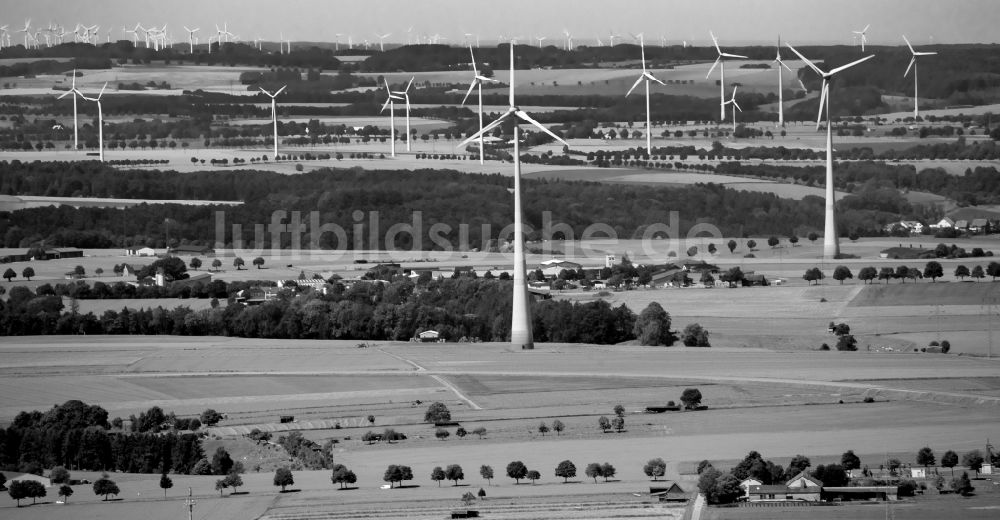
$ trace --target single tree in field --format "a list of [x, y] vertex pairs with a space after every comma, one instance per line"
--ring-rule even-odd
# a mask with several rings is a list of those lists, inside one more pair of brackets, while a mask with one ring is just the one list
[[625, 428], [625, 420], [623, 416], [616, 416], [612, 421], [612, 425], [617, 433], [621, 433]]
[[35, 272], [33, 268], [29, 266], [30, 267], [25, 267], [22, 271], [22, 277], [26, 278], [30, 282], [31, 278], [35, 276]]
[[481, 440], [483, 436], [487, 432], [486, 428], [482, 427], [478, 427], [472, 431], [472, 433], [478, 435]]
[[951, 450], [947, 450], [943, 455], [941, 461], [941, 466], [943, 467], [950, 468], [952, 476], [954, 476], [954, 472], [953, 468], [958, 465], [959, 459], [957, 453]]
[[936, 280], [936, 278], [943, 276], [943, 267], [939, 262], [935, 261], [929, 261], [925, 266], [922, 276], [925, 278], [931, 278], [933, 284]]
[[281, 487], [281, 491], [285, 492], [287, 486], [294, 484], [294, 479], [292, 471], [287, 467], [280, 467], [275, 472], [273, 479], [273, 485]]
[[486, 493], [484, 489], [482, 488], [480, 488], [477, 494], [480, 499], [485, 499], [486, 495]]
[[1000, 277], [1000, 263], [995, 261], [991, 261], [988, 265], [986, 269], [986, 274], [992, 277], [994, 282], [999, 275]]
[[595, 483], [597, 483], [597, 477], [603, 476], [601, 464], [594, 462], [587, 465], [585, 469], [585, 473], [588, 477], [593, 478]]
[[450, 436], [450, 432], [447, 430], [443, 428], [438, 428], [435, 433], [435, 435], [438, 439], [443, 441], [444, 440]]
[[50, 472], [49, 478], [52, 484], [62, 484], [69, 483], [71, 476], [69, 472], [65, 467], [61, 466], [54, 466]]
[[513, 461], [508, 464], [506, 469], [506, 473], [509, 478], [513, 478], [519, 485], [519, 480], [526, 477], [527, 469], [523, 462], [519, 461]]
[[210, 426], [214, 426], [223, 419], [223, 415], [213, 409], [210, 408], [205, 410], [200, 414], [199, 418], [201, 423]]
[[222, 264], [221, 260], [217, 258], [213, 260], [211, 265], [212, 265], [213, 270], [217, 271], [221, 268]]
[[757, 244], [755, 241], [755, 240], [750, 239], [752, 240], [748, 240], [746, 244], [749, 250], [753, 251]]
[[58, 496], [62, 497], [64, 502], [68, 502], [68, 498], [75, 492], [72, 487], [66, 484], [62, 484], [59, 488], [58, 492]]
[[651, 302], [640, 314], [635, 321], [633, 328], [633, 332], [639, 339], [641, 345], [653, 346], [664, 345], [668, 346], [672, 345], [675, 338], [670, 330], [671, 324], [671, 319], [669, 315], [658, 302]]
[[815, 242], [819, 237], [817, 233], [815, 232], [809, 232], [807, 236], [807, 238], [810, 242], [815, 243]]
[[842, 286], [844, 279], [853, 279], [853, 275], [851, 271], [847, 266], [840, 265], [835, 268], [833, 275], [833, 278], [838, 281], [839, 281]]
[[229, 473], [235, 463], [226, 449], [219, 445], [213, 455], [211, 463], [212, 469], [212, 473], [216, 475], [225, 475]]
[[985, 277], [985, 273], [981, 265], [975, 265], [970, 274], [970, 275], [974, 280], [978, 281]]
[[534, 470], [530, 470], [526, 472], [525, 478], [526, 478], [532, 481], [532, 485], [534, 485], [536, 481], [540, 479], [541, 477], [540, 473], [538, 471]]
[[936, 458], [931, 448], [929, 447], [922, 447], [918, 452], [916, 457], [916, 461], [918, 465], [924, 466], [925, 470], [925, 474], [928, 467], [936, 464]]
[[777, 237], [773, 236], [772, 236], [768, 238], [767, 242], [770, 247], [775, 248], [780, 242], [780, 241]]
[[680, 399], [684, 406], [689, 409], [700, 406], [703, 397], [700, 391], [696, 388], [687, 388], [682, 393]]
[[792, 235], [788, 237], [788, 239], [789, 243], [793, 246], [794, 246], [798, 243], [799, 239], [796, 235]]
[[559, 419], [553, 421], [552, 426], [552, 430], [554, 430], [557, 434], [557, 436], [561, 434], [562, 430], [563, 432], [565, 428], [564, 422], [563, 424]]
[[95, 269], [95, 275], [96, 273], [98, 277], [100, 277], [102, 276], [104, 272], [103, 268], [99, 267]]
[[708, 248], [708, 252], [713, 255], [717, 252], [717, 248], [715, 244], [713, 243], [709, 243]]
[[445, 470], [439, 466], [436, 466], [432, 471], [431, 475], [431, 479], [437, 482], [439, 487], [441, 486], [441, 482], [446, 479]]
[[606, 462], [601, 465], [601, 475], [605, 480], [606, 483], [610, 478], [613, 478], [616, 474], [616, 470], [614, 466], [607, 462]]
[[976, 472], [977, 478], [984, 462], [983, 454], [978, 450], [972, 450], [972, 451], [965, 453], [962, 458], [962, 465]]
[[472, 503], [476, 501], [476, 496], [471, 492], [465, 492], [461, 498], [461, 500], [466, 507], [470, 506]]
[[14, 278], [17, 276], [15, 271], [11, 268], [7, 268], [2, 276], [9, 282]]
[[565, 460], [560, 462], [555, 469], [555, 476], [564, 478], [564, 483], [568, 482], [568, 478], [576, 477], [576, 468], [574, 464], [569, 460]]
[[224, 480], [226, 486], [233, 489], [232, 493], [236, 493], [239, 487], [242, 487], [244, 484], [240, 475], [240, 474], [235, 471], [231, 471], [231, 472], [227, 474]]
[[464, 480], [464, 472], [461, 466], [456, 464], [452, 464], [447, 467], [445, 471], [446, 476], [447, 480], [453, 481], [457, 487], [459, 480]]
[[464, 438], [468, 433], [465, 429], [464, 427], [458, 427], [456, 430], [455, 435], [460, 438]]
[[666, 465], [665, 461], [661, 458], [656, 458], [648, 461], [643, 468], [644, 473], [654, 481], [665, 475]]
[[841, 465], [845, 470], [849, 471], [859, 469], [861, 462], [859, 457], [851, 450], [849, 450], [843, 454], [841, 458]]
[[951, 486], [953, 491], [963, 496], [969, 496], [975, 489], [972, 485], [967, 472], [963, 472], [960, 477], [953, 479]]
[[254, 258], [253, 263], [253, 265], [257, 267], [257, 269], [261, 269], [265, 262], [264, 258], [257, 256], [259, 257]]
[[245, 265], [245, 260], [240, 257], [236, 257], [233, 262], [233, 266], [237, 268], [237, 270], [241, 270]]
[[108, 501], [108, 496], [113, 495], [119, 495], [120, 490], [116, 483], [105, 474], [103, 477], [93, 482], [93, 490], [95, 494], [99, 496], [104, 495], [104, 501]]
[[601, 416], [599, 419], [599, 426], [605, 434], [611, 427], [611, 421], [605, 416]]
[[963, 281], [964, 281], [964, 278], [970, 276], [970, 272], [968, 268], [964, 265], [960, 265], [955, 268], [954, 275], [956, 277]]
[[13, 481], [7, 487], [10, 497], [16, 501], [16, 506], [20, 508], [20, 500], [22, 499], [29, 498], [29, 492], [27, 484], [27, 481]]
[[202, 263], [201, 259], [197, 257], [193, 257], [189, 262], [189, 266], [194, 270], [195, 270], [199, 269], [202, 265]]
[[492, 478], [494, 478], [494, 472], [492, 467], [488, 465], [482, 465], [480, 469], [480, 473], [482, 477], [488, 481], [488, 485], [492, 485], [491, 482]]
[[78, 277], [84, 277], [86, 272], [85, 268], [81, 265], [78, 265], [74, 267], [73, 274]]
[[858, 274], [858, 279], [863, 281], [864, 283], [869, 284], [878, 277], [876, 267], [868, 266], [861, 269]]
[[621, 417], [623, 417], [625, 413], [625, 409], [623, 405], [617, 403], [613, 409], [613, 410], [616, 416]]
[[223, 490], [227, 488], [228, 486], [225, 479], [218, 479], [215, 483], [215, 488], [220, 494], [220, 498], [223, 494]]
[[543, 437], [544, 437], [546, 433], [550, 431], [550, 428], [544, 421], [539, 424], [538, 429], [539, 433], [541, 433]]
[[335, 464], [332, 469], [331, 480], [332, 483], [340, 485], [340, 489], [345, 489], [345, 484], [347, 485], [354, 484], [357, 480], [357, 478], [353, 471], [350, 470], [345, 466], [341, 464]]
[[165, 499], [167, 495], [167, 490], [173, 487], [173, 483], [171, 478], [170, 478], [165, 471], [161, 476], [159, 483], [159, 487], [163, 490]]
[[806, 270], [802, 278], [808, 282], [817, 282], [821, 281], [825, 277], [821, 270], [817, 267], [813, 267]]
[[728, 241], [727, 246], [730, 251], [731, 255], [734, 251], [738, 245], [738, 243], [734, 240], [732, 239]]
[[434, 423], [451, 422], [451, 416], [450, 412], [445, 404], [440, 402], [436, 402], [431, 404], [425, 413], [424, 421], [430, 423]]
[[685, 346], [694, 347], [710, 347], [709, 336], [709, 332], [698, 323], [693, 323], [687, 325], [682, 332], [681, 336], [682, 342]]

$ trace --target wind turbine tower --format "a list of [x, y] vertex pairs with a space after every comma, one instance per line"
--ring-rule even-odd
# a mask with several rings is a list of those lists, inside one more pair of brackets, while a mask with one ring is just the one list
[[916, 52], [904, 34], [903, 39], [907, 44], [912, 56], [909, 64], [904, 75], [905, 78], [912, 67], [914, 74], [914, 118], [919, 117], [918, 99], [918, 85], [917, 62], [917, 57], [919, 56], [936, 55], [936, 52]]
[[510, 106], [507, 111], [494, 121], [458, 145], [464, 146], [500, 125], [507, 119], [514, 119], [514, 232], [514, 270], [511, 331], [511, 344], [522, 349], [534, 349], [531, 322], [530, 304], [526, 273], [522, 220], [521, 173], [519, 154], [519, 119], [532, 125], [549, 135], [562, 144], [568, 146], [563, 140], [532, 118], [515, 104], [514, 91], [514, 41], [510, 46], [510, 79], [509, 100]]
[[287, 85], [272, 94], [260, 87], [261, 91], [272, 99], [271, 108], [273, 129], [274, 161], [277, 161], [278, 153], [278, 134], [276, 112], [276, 98], [287, 86]]
[[103, 134], [103, 115], [102, 111], [101, 98], [107, 86], [107, 82], [106, 82], [99, 93], [96, 98], [88, 98], [81, 93], [79, 96], [86, 100], [96, 102], [98, 110], [99, 147], [99, 160], [104, 163]]
[[821, 122], [824, 110], [827, 116], [825, 197], [824, 256], [828, 259], [836, 259], [840, 253], [835, 218], [835, 197], [833, 177], [832, 142], [832, 122], [829, 110], [830, 99], [829, 88], [829, 83], [835, 74], [875, 57], [871, 55], [861, 59], [825, 72], [817, 67], [814, 63], [804, 57], [790, 44], [785, 44], [812, 69], [823, 78], [817, 121], [817, 130]]
[[736, 112], [738, 109], [741, 113], [743, 111], [736, 101], [735, 95], [738, 87], [734, 85], [732, 96], [725, 104], [733, 104], [732, 117], [734, 138], [737, 127], [736, 122]]
[[386, 79], [383, 77], [387, 93], [387, 98], [380, 112], [383, 112], [387, 105], [390, 109], [390, 147], [391, 157], [395, 157], [395, 141], [394, 118], [394, 100], [403, 100], [404, 98], [392, 91], [389, 86]]
[[776, 57], [773, 61], [778, 64], [777, 68], [778, 74], [778, 93], [779, 101], [778, 105], [779, 111], [779, 118], [778, 125], [784, 129], [785, 125], [783, 114], [783, 79], [782, 66], [790, 72], [792, 71], [783, 61], [780, 54], [780, 38], [779, 36]]
[[484, 137], [481, 132], [483, 128], [482, 87], [482, 82], [496, 82], [497, 80], [482, 76], [477, 69], [474, 56], [473, 50], [470, 43], [470, 50], [471, 64], [474, 73], [474, 77], [467, 92], [462, 104], [464, 105], [467, 99], [474, 89], [478, 89], [479, 107], [478, 114], [480, 131], [479, 140], [479, 147], [480, 165], [484, 164]]
[[662, 81], [654, 77], [646, 68], [646, 61], [644, 55], [644, 41], [641, 34], [638, 38], [640, 46], [642, 61], [642, 72], [633, 85], [626, 94], [626, 98], [641, 82], [645, 83], [646, 119], [646, 140], [647, 142], [646, 153], [652, 155], [651, 146], [651, 131], [650, 96], [649, 85], [651, 80], [663, 85], [665, 84]]
[[193, 47], [195, 38], [194, 34], [201, 29], [199, 28], [191, 29], [185, 26], [183, 27], [189, 34], [189, 54], [193, 54]]
[[865, 48], [867, 41], [866, 33], [870, 26], [868, 23], [865, 28], [860, 31], [851, 31], [856, 35], [854, 39], [860, 39], [861, 51], [864, 52]]
[[57, 99], [61, 99], [68, 95], [73, 95], [73, 105], [74, 121], [73, 125], [74, 145], [74, 150], [79, 150], [78, 139], [78, 126], [77, 95], [83, 96], [77, 89], [75, 85], [76, 69], [74, 69], [71, 89], [58, 97]]
[[402, 96], [405, 101], [405, 107], [406, 115], [405, 119], [406, 125], [406, 140], [407, 150], [409, 153], [411, 144], [410, 123], [410, 118], [409, 114], [410, 106], [410, 102], [408, 92], [415, 78], [412, 77], [403, 91], [395, 91], [391, 93], [398, 96]]
[[747, 59], [746, 56], [732, 54], [722, 52], [719, 47], [718, 42], [714, 35], [710, 30], [710, 35], [717, 51], [718, 56], [706, 76], [707, 79], [718, 64], [720, 71], [720, 121], [725, 121], [726, 115], [725, 104], [726, 106], [725, 91], [724, 58], [732, 58]]

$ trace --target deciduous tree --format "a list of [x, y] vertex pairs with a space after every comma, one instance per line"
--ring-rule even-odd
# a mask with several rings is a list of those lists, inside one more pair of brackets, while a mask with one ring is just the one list
[[654, 481], [665, 475], [666, 465], [665, 461], [661, 458], [655, 458], [648, 461], [643, 468], [644, 473]]
[[574, 464], [569, 460], [565, 460], [560, 462], [555, 469], [555, 476], [564, 478], [564, 483], [568, 482], [568, 478], [576, 477], [576, 468]]
[[959, 459], [957, 453], [951, 450], [947, 450], [943, 455], [941, 461], [941, 466], [951, 469], [952, 476], [954, 476], [954, 472], [953, 468], [958, 465]]
[[457, 487], [459, 481], [464, 479], [464, 472], [461, 466], [457, 464], [451, 464], [446, 468], [445, 473], [447, 479], [453, 481]]
[[916, 458], [916, 463], [919, 465], [924, 466], [925, 470], [925, 474], [928, 467], [936, 464], [936, 458], [931, 448], [925, 446], [918, 451]]
[[440, 402], [435, 402], [430, 405], [425, 413], [424, 421], [430, 423], [451, 422], [451, 414], [446, 405]]
[[694, 408], [700, 406], [703, 397], [700, 391], [696, 388], [687, 388], [682, 393], [680, 399], [686, 408]]
[[552, 430], [556, 432], [558, 437], [561, 433], [565, 429], [565, 425], [559, 420], [557, 419], [553, 421], [552, 426]]
[[528, 471], [526, 467], [523, 462], [519, 461], [512, 461], [507, 465], [506, 469], [506, 473], [509, 478], [514, 478], [517, 484], [521, 478], [525, 478]]
[[488, 465], [482, 465], [480, 469], [480, 474], [483, 478], [487, 480], [489, 485], [493, 485], [491, 483], [492, 478], [494, 478], [494, 472], [492, 467]]
[[840, 265], [835, 268], [833, 275], [833, 278], [838, 281], [839, 281], [842, 286], [844, 279], [853, 279], [853, 274], [848, 267], [843, 265]]
[[173, 483], [171, 478], [164, 471], [161, 475], [159, 482], [159, 487], [163, 490], [165, 499], [167, 495], [167, 490], [173, 487]]
[[444, 470], [441, 466], [436, 466], [432, 471], [431, 476], [431, 480], [436, 481], [439, 487], [441, 486], [441, 482], [446, 479], [446, 475]]
[[58, 490], [58, 496], [62, 497], [64, 502], [68, 502], [68, 498], [73, 495], [74, 491], [72, 487], [67, 484], [62, 484]]
[[103, 500], [107, 502], [109, 495], [119, 495], [120, 490], [116, 483], [105, 475], [93, 483], [92, 487], [95, 495], [104, 496]]
[[285, 493], [286, 487], [294, 484], [294, 477], [290, 468], [286, 467], [280, 467], [275, 472], [273, 479], [273, 485], [281, 487], [281, 491]]

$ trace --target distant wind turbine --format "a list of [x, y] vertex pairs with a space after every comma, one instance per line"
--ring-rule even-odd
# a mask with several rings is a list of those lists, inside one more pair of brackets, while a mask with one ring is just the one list
[[103, 115], [101, 102], [101, 98], [107, 86], [107, 82], [106, 82], [99, 93], [96, 98], [90, 98], [80, 93], [80, 97], [86, 100], [96, 102], [98, 110], [99, 150], [99, 159], [102, 163], [104, 160], [103, 135]]
[[710, 76], [716, 65], [720, 65], [720, 121], [725, 121], [725, 90], [724, 57], [733, 58], [747, 59], [746, 56], [732, 54], [722, 52], [718, 44], [718, 40], [710, 30], [710, 35], [717, 51], [718, 56], [706, 76], [707, 79]]
[[271, 109], [273, 128], [274, 161], [277, 161], [278, 155], [278, 132], [277, 127], [276, 104], [276, 98], [287, 86], [287, 84], [272, 94], [262, 88], [259, 89], [265, 94], [271, 98]]
[[870, 23], [866, 27], [860, 31], [851, 31], [857, 36], [854, 38], [860, 39], [861, 51], [864, 52], [865, 50], [865, 45], [867, 41], [866, 33], [870, 26]]
[[414, 79], [412, 76], [404, 90], [391, 92], [398, 96], [403, 96], [405, 103], [405, 107], [406, 137], [407, 151], [410, 151], [410, 143], [411, 139], [410, 132], [410, 102], [408, 92], [413, 83]]
[[497, 80], [481, 75], [477, 69], [474, 54], [470, 44], [470, 49], [471, 64], [474, 74], [473, 79], [462, 103], [463, 106], [474, 89], [478, 89], [478, 98], [479, 103], [478, 108], [479, 127], [480, 131], [479, 140], [479, 152], [481, 165], [484, 164], [484, 140], [481, 131], [483, 127], [482, 82], [496, 82]]
[[380, 52], [384, 52], [384, 43], [385, 39], [389, 37], [393, 33], [389, 33], [383, 34], [375, 33], [375, 36], [378, 38], [379, 42]]
[[914, 50], [907, 38], [903, 34], [903, 39], [907, 44], [912, 56], [908, 66], [904, 75], [905, 78], [912, 67], [914, 74], [914, 118], [919, 117], [918, 99], [918, 85], [917, 62], [917, 57], [920, 56], [936, 55], [936, 52], [918, 52]]
[[773, 61], [778, 64], [777, 68], [778, 74], [778, 93], [779, 101], [778, 105], [779, 111], [779, 118], [778, 125], [784, 128], [785, 124], [783, 114], [783, 89], [782, 66], [790, 72], [792, 71], [783, 61], [780, 54], [780, 37], [779, 35], [776, 55], [776, 57]]
[[185, 26], [182, 27], [189, 33], [189, 53], [193, 55], [193, 47], [195, 39], [194, 34], [200, 30], [200, 28], [191, 29]]
[[521, 171], [519, 152], [519, 119], [532, 125], [564, 145], [569, 146], [566, 142], [532, 118], [515, 104], [514, 91], [514, 41], [510, 46], [510, 68], [509, 109], [497, 119], [458, 145], [464, 146], [497, 127], [510, 118], [514, 120], [513, 134], [514, 148], [514, 270], [511, 331], [511, 343], [515, 348], [534, 349], [531, 324], [530, 301], [528, 295], [522, 222]]
[[835, 210], [835, 198], [833, 172], [832, 122], [829, 109], [830, 100], [829, 87], [829, 81], [838, 73], [861, 63], [874, 57], [874, 54], [861, 59], [833, 69], [828, 72], [823, 71], [797, 51], [790, 43], [785, 44], [812, 69], [822, 77], [822, 83], [817, 122], [817, 130], [820, 124], [824, 110], [827, 114], [826, 161], [825, 210], [824, 243], [824, 256], [829, 259], [836, 259], [840, 254], [838, 237], [836, 233]]
[[642, 62], [642, 72], [633, 85], [626, 94], [626, 98], [640, 83], [645, 82], [646, 118], [646, 138], [647, 142], [646, 153], [652, 155], [651, 142], [651, 137], [652, 133], [651, 126], [650, 101], [649, 85], [651, 80], [663, 85], [665, 84], [654, 76], [646, 68], [646, 62], [644, 54], [644, 43], [641, 33], [638, 37], [640, 46]]
[[386, 79], [383, 77], [385, 84], [387, 94], [387, 98], [380, 112], [384, 111], [387, 105], [390, 109], [390, 148], [391, 156], [395, 158], [395, 142], [394, 119], [394, 100], [404, 100], [404, 98], [391, 90]]
[[729, 100], [724, 103], [733, 105], [732, 116], [734, 137], [735, 137], [736, 127], [736, 112], [738, 109], [741, 113], [743, 111], [736, 101], [735, 95], [738, 86], [734, 85], [732, 96]]

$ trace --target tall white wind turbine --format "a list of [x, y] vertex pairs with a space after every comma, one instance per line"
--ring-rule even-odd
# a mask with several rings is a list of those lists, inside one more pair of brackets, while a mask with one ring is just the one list
[[75, 85], [76, 73], [76, 69], [74, 69], [72, 78], [72, 85], [70, 90], [60, 95], [57, 99], [61, 99], [68, 95], [73, 95], [73, 109], [74, 121], [73, 126], [74, 146], [74, 150], [79, 150], [78, 141], [78, 122], [77, 99], [78, 95], [82, 97], [82, 93], [78, 91]]
[[716, 38], [710, 30], [710, 35], [717, 51], [718, 56], [706, 76], [707, 79], [718, 64], [720, 71], [720, 121], [724, 121], [726, 117], [725, 110], [725, 91], [724, 58], [732, 58], [747, 59], [746, 56], [732, 54], [722, 52], [719, 46]]
[[407, 150], [409, 153], [411, 144], [410, 125], [410, 102], [408, 92], [413, 83], [414, 79], [412, 76], [404, 90], [391, 92], [398, 96], [403, 96], [405, 103], [406, 140]]
[[789, 48], [812, 69], [823, 78], [817, 121], [817, 130], [820, 124], [824, 110], [827, 115], [826, 157], [825, 212], [824, 241], [824, 256], [829, 259], [836, 259], [840, 254], [838, 237], [836, 232], [835, 211], [835, 196], [833, 179], [832, 138], [832, 123], [829, 110], [830, 101], [829, 86], [830, 79], [837, 73], [859, 64], [874, 57], [874, 54], [836, 68], [826, 72], [820, 69], [812, 62], [799, 53], [791, 44], [785, 43]]
[[514, 238], [514, 270], [511, 333], [511, 345], [525, 349], [534, 349], [531, 322], [530, 303], [527, 283], [522, 221], [521, 172], [519, 153], [519, 119], [532, 125], [549, 135], [562, 144], [568, 146], [563, 140], [532, 118], [515, 104], [514, 91], [514, 41], [510, 44], [510, 79], [509, 100], [510, 106], [507, 111], [494, 121], [458, 145], [464, 146], [500, 125], [506, 120], [514, 119]]
[[102, 163], [104, 160], [103, 135], [103, 115], [101, 102], [101, 98], [107, 86], [107, 82], [106, 82], [99, 93], [96, 98], [90, 98], [80, 93], [80, 97], [86, 100], [96, 102], [98, 110], [99, 148], [99, 159]]
[[404, 98], [391, 90], [386, 79], [383, 77], [385, 84], [387, 94], [387, 98], [379, 113], [383, 112], [387, 106], [390, 108], [390, 148], [391, 156], [395, 158], [395, 141], [394, 118], [394, 102], [397, 100], [404, 100]]
[[547, 39], [547, 37], [545, 36], [538, 36], [534, 39], [538, 41], [538, 47], [540, 50], [543, 46], [543, 41]]
[[855, 38], [860, 40], [861, 47], [861, 51], [864, 52], [867, 41], [866, 33], [870, 26], [868, 23], [865, 28], [860, 31], [851, 31], [856, 35]]
[[646, 68], [646, 61], [644, 55], [644, 41], [640, 34], [638, 38], [640, 46], [642, 61], [642, 72], [633, 85], [626, 94], [626, 98], [641, 83], [645, 82], [646, 118], [646, 138], [647, 142], [646, 153], [651, 155], [651, 136], [652, 132], [651, 127], [650, 100], [650, 81], [654, 81], [664, 86], [662, 81], [654, 77]]
[[914, 50], [907, 38], [903, 34], [903, 39], [907, 44], [912, 56], [908, 66], [904, 75], [905, 78], [912, 67], [914, 74], [914, 118], [919, 117], [918, 100], [918, 85], [917, 62], [917, 57], [919, 56], [936, 55], [936, 52], [918, 52]]
[[195, 39], [194, 34], [200, 30], [200, 28], [191, 29], [185, 26], [182, 27], [189, 33], [189, 53], [193, 55], [193, 47]]
[[25, 22], [25, 27], [22, 29], [15, 32], [24, 33], [24, 46], [26, 50], [29, 49], [30, 28], [30, 24], [31, 20], [27, 19]]
[[738, 109], [741, 113], [743, 111], [736, 101], [735, 95], [738, 86], [734, 85], [732, 96], [725, 104], [732, 104], [733, 106], [732, 115], [733, 129], [734, 135], [737, 127], [736, 124], [736, 112]]
[[496, 82], [497, 80], [483, 76], [479, 72], [476, 66], [473, 50], [470, 43], [470, 49], [471, 65], [473, 69], [474, 75], [473, 79], [466, 94], [462, 104], [464, 105], [467, 99], [474, 89], [478, 89], [478, 98], [479, 103], [478, 108], [479, 127], [480, 131], [479, 140], [479, 145], [480, 165], [484, 164], [484, 140], [481, 131], [483, 128], [482, 82]]
[[784, 63], [780, 54], [780, 37], [779, 35], [776, 54], [776, 58], [773, 61], [778, 64], [777, 68], [778, 76], [778, 93], [779, 101], [778, 105], [779, 111], [779, 119], [778, 124], [781, 128], [785, 126], [783, 115], [783, 89], [782, 66], [790, 72], [793, 71]]
[[375, 33], [375, 36], [378, 38], [379, 42], [380, 52], [384, 52], [384, 43], [385, 39], [389, 37], [392, 33], [381, 34]]
[[273, 130], [274, 161], [277, 161], [278, 153], [278, 136], [276, 110], [276, 98], [288, 85], [282, 87], [273, 94], [261, 88], [260, 89], [262, 92], [271, 98], [271, 107]]

